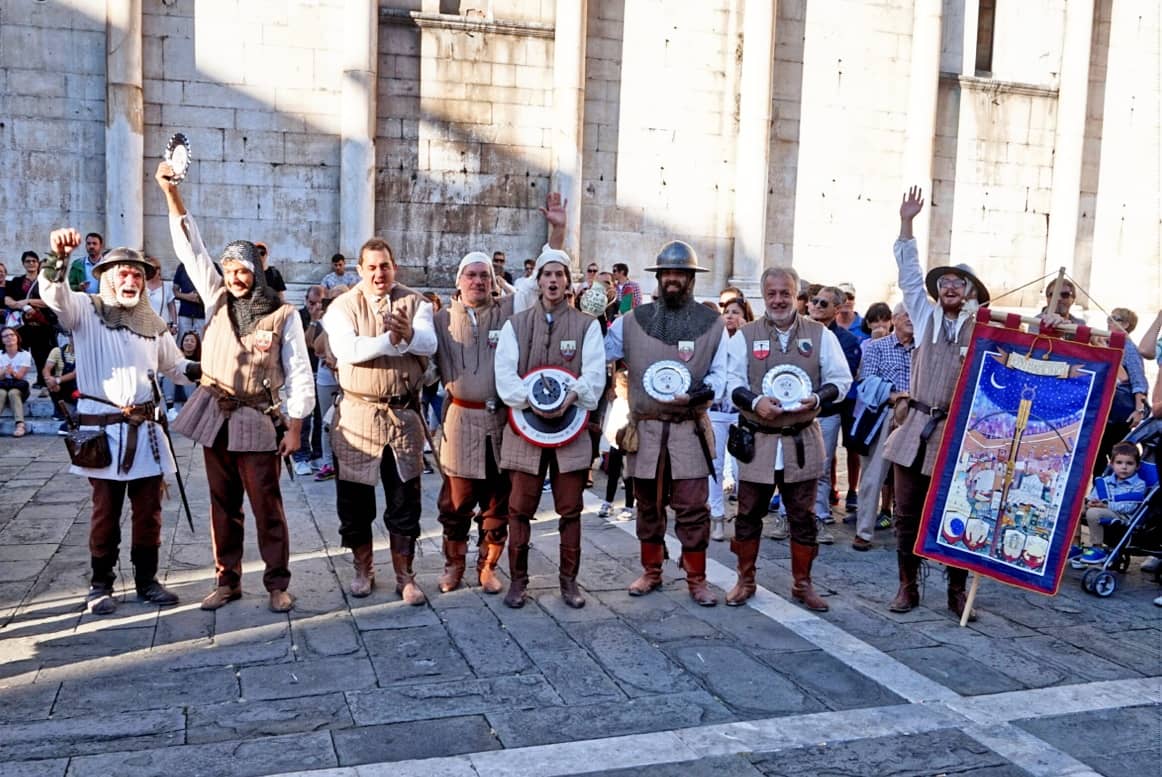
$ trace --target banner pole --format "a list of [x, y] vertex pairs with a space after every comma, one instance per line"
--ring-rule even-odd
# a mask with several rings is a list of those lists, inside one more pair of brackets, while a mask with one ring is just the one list
[[972, 581], [966, 597], [966, 601], [960, 621], [960, 626], [965, 627], [969, 620], [977, 593], [980, 581], [980, 575], [974, 572], [972, 575]]

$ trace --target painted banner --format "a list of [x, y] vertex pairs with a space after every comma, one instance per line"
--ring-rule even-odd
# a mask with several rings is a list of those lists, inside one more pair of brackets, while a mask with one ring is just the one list
[[1079, 330], [1078, 342], [1018, 330], [1019, 320], [1012, 316], [1007, 327], [987, 325], [988, 309], [982, 309], [961, 371], [925, 504], [915, 550], [919, 555], [1016, 586], [1052, 596], [1057, 590], [1086, 495], [1092, 484], [1092, 470], [1112, 400], [1125, 336], [1115, 334], [1110, 347], [1088, 345], [1088, 329]]

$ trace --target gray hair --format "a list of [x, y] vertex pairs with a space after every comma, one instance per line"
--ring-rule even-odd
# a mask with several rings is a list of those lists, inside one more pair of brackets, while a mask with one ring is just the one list
[[798, 292], [800, 281], [798, 273], [791, 266], [771, 266], [764, 269], [759, 281], [760, 289], [765, 289], [766, 282], [770, 279], [779, 277], [791, 280], [792, 287]]

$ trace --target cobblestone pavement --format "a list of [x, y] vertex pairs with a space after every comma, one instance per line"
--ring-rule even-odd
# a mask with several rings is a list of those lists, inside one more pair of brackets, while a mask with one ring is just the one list
[[[760, 593], [747, 608], [699, 608], [688, 598], [674, 562], [666, 562], [664, 590], [637, 600], [623, 590], [639, 571], [632, 523], [598, 519], [594, 495], [588, 495], [581, 579], [589, 603], [581, 610], [566, 609], [556, 591], [556, 523], [547, 516], [534, 524], [532, 603], [517, 611], [472, 587], [441, 595], [434, 584], [442, 564], [434, 506], [439, 476], [425, 477], [424, 543], [417, 565], [430, 605], [407, 608], [385, 583], [391, 569], [381, 526], [377, 538], [380, 585], [367, 600], [349, 599], [350, 557], [338, 544], [332, 483], [282, 480], [293, 539], [294, 612], [280, 616], [267, 611], [256, 548], [248, 546], [244, 599], [211, 614], [197, 608], [213, 581], [201, 452], [178, 442], [198, 529], [192, 536], [172, 501], [167, 505], [162, 574], [183, 604], [163, 611], [135, 601], [125, 547], [115, 615], [97, 619], [80, 606], [87, 584], [88, 485], [68, 472], [63, 446], [56, 438], [32, 436], [0, 447], [0, 775], [259, 775], [313, 772], [325, 775], [607, 775], [819, 775], [1159, 775], [1162, 756], [1162, 609], [1151, 605], [1158, 585], [1134, 565], [1113, 597], [1102, 601], [1079, 590], [1079, 573], [1068, 570], [1059, 596], [1047, 598], [984, 581], [978, 599], [979, 621], [962, 630], [945, 609], [939, 571], [928, 574], [923, 607], [902, 616], [886, 612], [897, 582], [889, 532], [879, 532], [872, 552], [853, 552], [850, 528], [837, 524], [838, 543], [822, 549], [814, 577], [832, 610], [818, 617], [786, 601], [790, 582], [787, 543], [764, 540], [759, 567]], [[719, 592], [734, 580], [728, 543], [712, 543], [709, 578]]]

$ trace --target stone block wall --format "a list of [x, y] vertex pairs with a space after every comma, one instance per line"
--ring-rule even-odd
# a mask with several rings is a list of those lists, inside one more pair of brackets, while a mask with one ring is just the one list
[[105, 173], [104, 160], [105, 94], [105, 0], [77, 0], [70, 8], [57, 3], [16, 2], [0, 5], [0, 170], [0, 217], [5, 225], [6, 242], [1, 260], [5, 262], [10, 277], [23, 273], [18, 258], [23, 250], [46, 251], [50, 229], [72, 225], [83, 232], [104, 230]]

